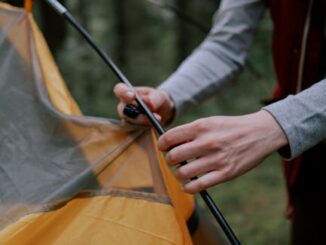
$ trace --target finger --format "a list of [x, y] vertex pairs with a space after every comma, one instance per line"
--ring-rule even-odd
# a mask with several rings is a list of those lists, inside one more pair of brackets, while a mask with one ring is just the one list
[[135, 99], [136, 95], [134, 91], [130, 88], [124, 84], [120, 83], [114, 87], [114, 92], [115, 94], [118, 98], [126, 103], [130, 103], [131, 102]]
[[188, 192], [186, 193], [194, 194], [207, 189], [222, 182], [227, 181], [223, 179], [223, 175], [221, 171], [212, 171], [202, 176], [195, 180], [190, 181], [190, 182], [183, 186], [183, 191]]
[[166, 157], [166, 161], [168, 165], [173, 166], [182, 162], [193, 159], [199, 158], [207, 153], [207, 149], [203, 149], [203, 147], [198, 143], [198, 139], [193, 141], [187, 142], [177, 146], [172, 149], [167, 153]]
[[156, 90], [150, 87], [136, 87], [135, 89], [137, 93], [137, 94], [142, 95], [147, 95], [153, 91]]
[[[136, 94], [140, 96], [149, 107], [152, 111], [157, 111], [164, 102], [164, 93], [158, 91], [154, 89], [146, 87], [138, 87], [134, 90], [122, 83], [120, 83], [115, 86], [114, 91], [115, 95], [123, 102], [127, 104], [132, 103], [132, 104], [136, 104], [135, 100], [136, 98]], [[149, 94], [153, 94], [150, 97]]]
[[117, 111], [120, 118], [126, 117], [125, 116], [123, 112], [124, 107], [125, 109], [126, 104], [123, 102], [119, 102], [121, 103], [118, 103], [117, 107]]
[[153, 114], [158, 121], [161, 122], [162, 120], [162, 119], [161, 115], [157, 114], [158, 113], [153, 113]]
[[203, 175], [204, 174], [211, 171], [216, 170], [215, 166], [214, 165], [214, 161], [212, 161], [208, 158], [207, 157], [203, 157], [192, 161], [178, 168], [174, 173], [177, 179], [182, 180], [188, 180], [194, 177]]
[[164, 98], [158, 93], [154, 92], [148, 95], [144, 95], [142, 96], [142, 100], [144, 101], [151, 111], [155, 112], [159, 110], [162, 106], [164, 102]]
[[[124, 112], [123, 112], [126, 106], [126, 104], [122, 102], [120, 102], [117, 107], [117, 110], [120, 117], [121, 118], [126, 121], [130, 123], [135, 124], [147, 126], [150, 126], [151, 124], [147, 117], [145, 115], [141, 114], [136, 118], [131, 118], [125, 115]], [[154, 114], [155, 118], [159, 121], [161, 121], [161, 116], [155, 113]]]
[[158, 142], [158, 146], [161, 151], [167, 151], [177, 145], [190, 141], [194, 139], [196, 135], [196, 131], [192, 130], [190, 124], [186, 124], [172, 129], [167, 132], [159, 138]]
[[148, 103], [153, 111], [157, 111], [158, 110], [167, 102], [169, 98], [166, 96], [168, 96], [165, 92], [158, 90], [153, 90], [152, 92], [148, 94]]

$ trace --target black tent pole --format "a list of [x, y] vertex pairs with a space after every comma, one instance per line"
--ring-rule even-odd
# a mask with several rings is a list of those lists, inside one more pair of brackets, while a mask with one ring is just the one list
[[[123, 73], [120, 70], [106, 53], [100, 47], [88, 33], [75, 19], [68, 11], [63, 5], [56, 0], [44, 0], [52, 7], [72, 25], [85, 39], [94, 49], [103, 60], [106, 63], [119, 79], [120, 81], [128, 86], [133, 89], [133, 86]], [[226, 236], [232, 245], [236, 245], [241, 244], [230, 227], [215, 203], [209, 194], [206, 190], [199, 192], [202, 198], [217, 221], [220, 225]], [[136, 100], [143, 113], [147, 116], [150, 121], [152, 125], [156, 130], [159, 135], [163, 135], [166, 131], [155, 117], [143, 100], [136, 94]], [[185, 161], [182, 165], [187, 164]]]

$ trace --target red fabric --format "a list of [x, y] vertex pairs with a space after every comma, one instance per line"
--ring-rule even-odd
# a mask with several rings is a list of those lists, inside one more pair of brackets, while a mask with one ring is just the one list
[[[277, 86], [274, 92], [274, 99], [278, 100], [286, 97], [290, 94], [295, 94], [297, 86], [299, 65], [301, 54], [302, 39], [304, 32], [304, 28], [308, 12], [310, 0], [269, 0], [268, 3], [274, 25], [273, 42], [273, 55], [277, 81]], [[304, 67], [302, 90], [309, 87], [320, 80], [321, 70], [321, 55], [324, 33], [324, 29], [326, 12], [322, 5], [324, 0], [315, 0], [312, 11], [310, 29], [308, 37]], [[284, 169], [288, 187], [289, 195], [289, 205], [288, 214], [291, 218], [293, 214], [293, 209], [291, 208], [292, 196], [292, 190], [295, 184], [300, 168], [301, 156], [292, 161], [284, 163]]]

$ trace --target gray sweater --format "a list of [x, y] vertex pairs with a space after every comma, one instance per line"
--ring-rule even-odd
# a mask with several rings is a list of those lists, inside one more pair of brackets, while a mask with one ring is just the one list
[[[228, 82], [235, 78], [243, 66], [248, 55], [251, 44], [258, 24], [266, 10], [265, 0], [223, 0], [219, 8], [214, 17], [213, 26], [208, 36], [198, 48], [194, 51], [192, 55], [185, 60], [175, 73], [170, 76], [159, 88], [169, 93], [175, 103], [177, 115], [181, 113], [188, 107], [199, 103], [204, 99], [214, 94], [221, 88], [223, 84]], [[326, 138], [326, 80], [322, 80], [313, 86], [295, 95], [291, 95], [285, 99], [263, 108], [271, 113], [284, 131], [289, 141], [289, 150], [283, 156], [287, 158], [292, 158], [297, 156]]]

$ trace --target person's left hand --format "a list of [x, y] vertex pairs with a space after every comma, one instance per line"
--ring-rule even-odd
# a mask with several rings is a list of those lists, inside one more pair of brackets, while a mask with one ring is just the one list
[[167, 163], [172, 167], [182, 162], [192, 159], [189, 163], [176, 169], [175, 174], [179, 180], [188, 180], [196, 176], [200, 178], [191, 181], [184, 185], [184, 191], [190, 193], [196, 193], [215, 185], [232, 179], [243, 174], [256, 166], [264, 160], [271, 153], [288, 144], [287, 139], [281, 128], [268, 111], [263, 110], [256, 113], [242, 116], [224, 117], [218, 116], [201, 119], [172, 129], [160, 137], [158, 144], [160, 150], [168, 152], [166, 156]]

